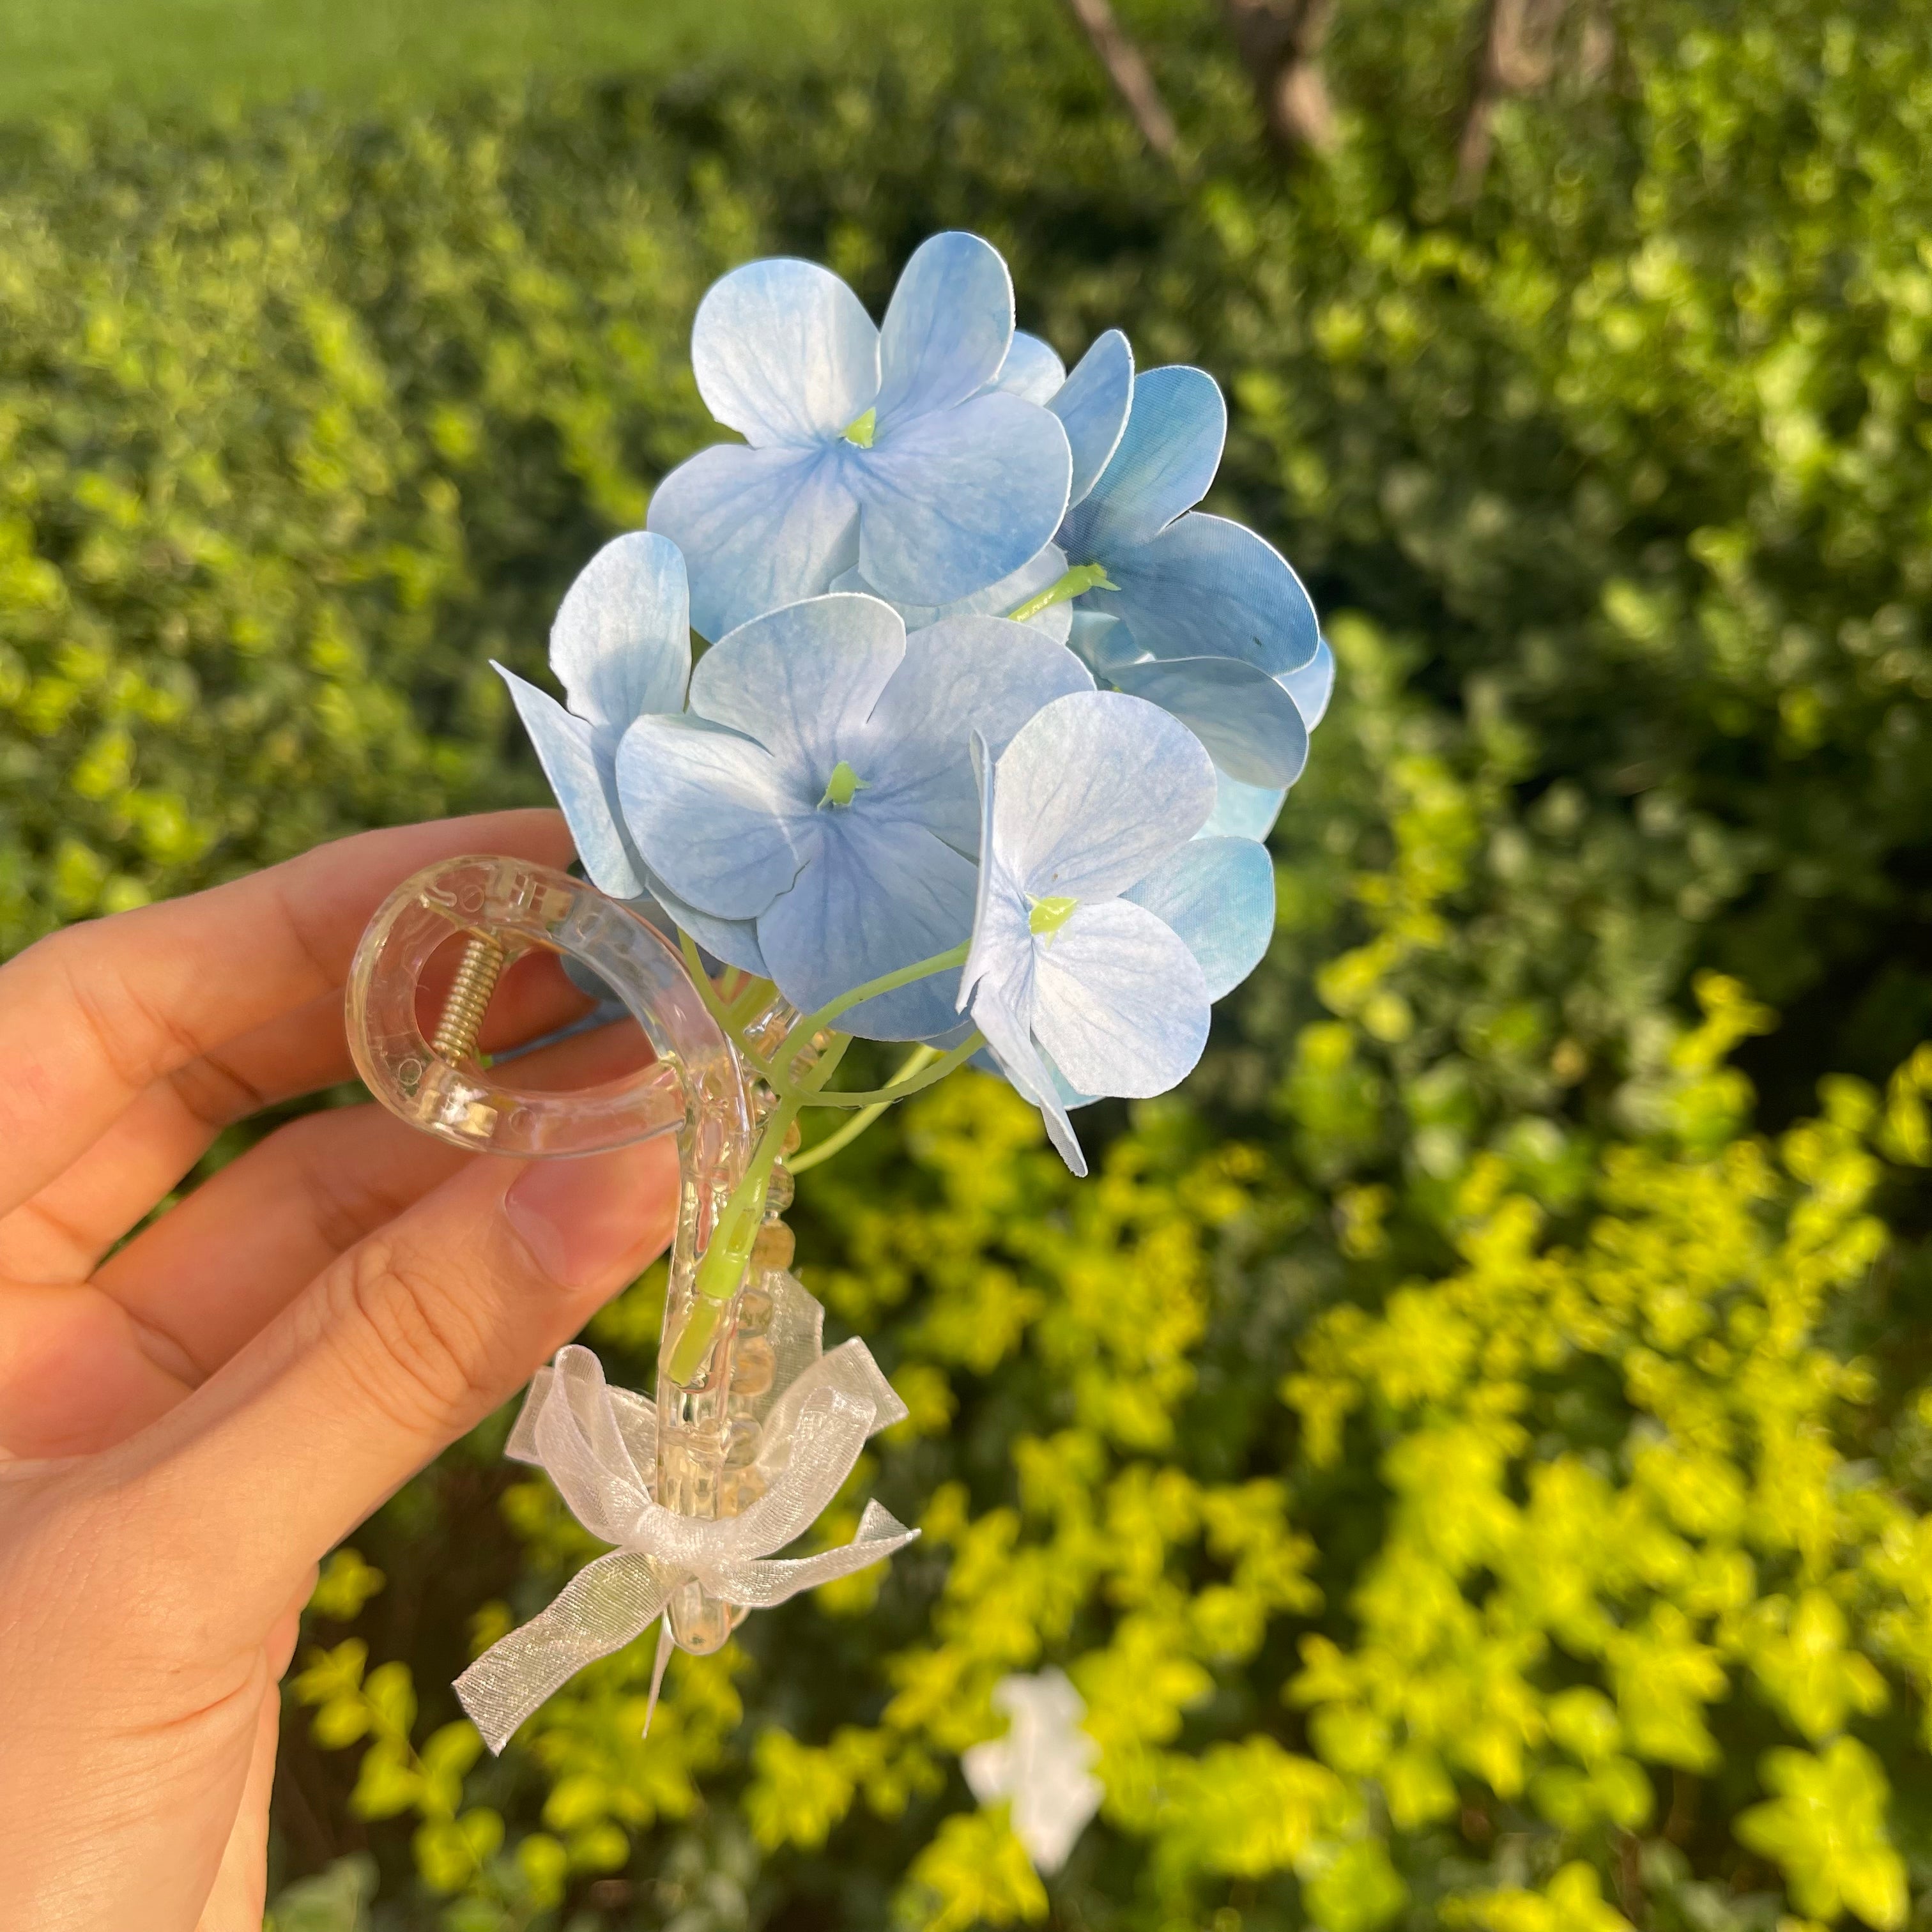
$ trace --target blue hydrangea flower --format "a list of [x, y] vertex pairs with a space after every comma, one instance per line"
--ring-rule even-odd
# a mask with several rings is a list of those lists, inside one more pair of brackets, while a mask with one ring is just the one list
[[[752, 921], [767, 971], [790, 1000], [808, 1010], [857, 986], [959, 944], [972, 929], [980, 820], [970, 750], [972, 733], [1001, 746], [1043, 706], [1068, 692], [1092, 690], [1090, 676], [1070, 652], [1030, 628], [990, 617], [953, 618], [909, 638], [898, 615], [879, 599], [836, 592], [769, 613], [726, 635], [704, 656], [691, 677], [687, 713], [640, 718], [622, 737], [616, 776], [626, 824], [647, 866], [680, 899], [722, 920]], [[950, 976], [940, 976], [854, 1008], [839, 1024], [874, 1038], [934, 1038], [956, 1025]]]
[[[1112, 456], [1127, 424], [1133, 388], [1132, 350], [1124, 334], [1111, 330], [1096, 340], [1069, 377], [1050, 346], [1019, 332], [993, 386], [1040, 402], [1060, 418], [1068, 439], [1072, 465], [1070, 500], [1076, 504], [1087, 495]], [[887, 596], [913, 631], [954, 615], [1008, 615], [1038, 599], [1058, 584], [1067, 568], [1066, 556], [1057, 544], [1048, 544], [1013, 572], [986, 587], [942, 605]], [[1063, 598], [1043, 604], [1025, 620], [1063, 643], [1067, 640], [1074, 621], [1072, 606]], [[884, 595], [856, 567], [836, 579], [832, 588]]]
[[909, 260], [879, 328], [843, 282], [821, 266], [787, 258], [757, 262], [727, 274], [703, 298], [694, 326], [692, 358], [699, 389], [716, 417], [747, 440], [704, 450], [666, 477], [651, 501], [649, 526], [676, 542], [691, 567], [692, 622], [702, 635], [716, 638], [753, 616], [826, 590], [842, 572], [856, 566], [882, 595], [936, 608], [970, 594], [1018, 569], [1052, 536], [1067, 503], [1072, 459], [1058, 418], [1036, 403], [993, 385], [1009, 358], [1014, 334], [1011, 282], [998, 253], [976, 236], [953, 232], [932, 237]]
[[[1124, 694], [1097, 692], [1073, 694], [1046, 706], [1018, 732], [1002, 754], [981, 744], [981, 860], [973, 942], [958, 996], [1014, 1087], [1041, 1109], [1055, 1145], [1077, 1174], [1085, 1171], [1060, 1083], [1081, 1095], [1150, 1096], [1170, 1089], [1194, 1066], [1207, 1040], [1210, 997], [1203, 964], [1160, 910], [1189, 919], [1198, 899], [1184, 855], [1214, 803], [1214, 768], [1195, 735], [1157, 707]], [[1197, 856], [1207, 891], [1235, 868], [1219, 850]], [[1217, 980], [1233, 968], [1232, 959], [1216, 963]]]
[[646, 867], [624, 828], [616, 792], [616, 754], [624, 732], [639, 716], [681, 711], [692, 664], [685, 562], [674, 545], [662, 537], [641, 532], [617, 538], [598, 552], [576, 578], [560, 605], [550, 633], [550, 664], [566, 694], [567, 707], [499, 663], [494, 666], [505, 681], [571, 832], [586, 874], [599, 890], [652, 914], [654, 900], [664, 916], [653, 923], [677, 922], [718, 958], [762, 974], [754, 929], [714, 920], [678, 902]]
[[1280, 789], [1292, 784], [1306, 757], [1306, 732], [1297, 704], [1281, 681], [1309, 666], [1321, 644], [1312, 604], [1292, 568], [1264, 540], [1237, 524], [1192, 510], [1213, 481], [1226, 436], [1226, 406], [1214, 380], [1197, 368], [1157, 368], [1136, 379], [1124, 431], [1090, 490], [1071, 508], [1055, 539], [1070, 568], [1094, 569], [1102, 578], [1077, 597], [1082, 615], [1116, 620], [1112, 629], [1076, 622], [1073, 643], [1103, 682], [1156, 704], [1183, 718], [1208, 746], [1218, 766], [1240, 782]]

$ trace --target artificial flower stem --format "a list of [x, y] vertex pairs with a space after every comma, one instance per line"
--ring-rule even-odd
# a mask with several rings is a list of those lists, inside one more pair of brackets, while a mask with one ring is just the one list
[[872, 980], [842, 994], [795, 1023], [774, 1057], [779, 1065], [787, 1068], [814, 1036], [855, 1005], [965, 962], [970, 948], [970, 939], [944, 952]]
[[1108, 578], [1104, 566], [1096, 563], [1071, 566], [1054, 583], [1006, 613], [1008, 621], [1024, 622], [1060, 602], [1068, 602], [1092, 589], [1118, 589]]
[[903, 1068], [890, 1085], [880, 1089], [829, 1093], [818, 1090], [801, 1096], [802, 1105], [808, 1106], [866, 1108], [891, 1105], [938, 1082], [970, 1059], [986, 1043], [983, 1035], [976, 1030], [964, 1042], [909, 1076]]
[[712, 1346], [723, 1311], [742, 1282], [764, 1212], [770, 1177], [808, 1092], [833, 1073], [851, 1040], [841, 1037], [828, 1048], [803, 1089], [782, 1095], [766, 1121], [747, 1167], [721, 1209], [694, 1276], [694, 1293], [683, 1325], [673, 1345], [666, 1372], [673, 1382], [683, 1387], [697, 1374]]
[[737, 994], [729, 1004], [726, 1010], [734, 1034], [745, 1025], [752, 1016], [769, 1004], [776, 990], [772, 981], [763, 977], [746, 976]]
[[738, 1024], [734, 1023], [733, 1010], [723, 1004], [704, 967], [697, 944], [690, 934], [679, 929], [680, 948], [688, 974], [706, 1009], [752, 1072], [778, 1090], [789, 1085], [778, 1080], [773, 1070], [742, 1040]]
[[[864, 1108], [827, 1137], [791, 1159], [788, 1167], [794, 1175], [827, 1160], [855, 1140], [887, 1111], [892, 1100], [884, 1099]], [[922, 1044], [901, 1064], [886, 1091], [941, 1057], [938, 1048]]]

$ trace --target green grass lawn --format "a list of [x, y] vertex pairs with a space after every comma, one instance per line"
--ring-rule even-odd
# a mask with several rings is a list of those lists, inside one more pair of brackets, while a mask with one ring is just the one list
[[896, 11], [908, 0], [0, 0], [0, 119], [19, 122], [53, 110], [90, 110], [119, 101], [151, 106], [244, 105], [310, 89], [337, 98], [421, 98], [449, 88], [537, 71], [586, 73], [674, 64], [695, 58], [743, 59], [764, 68], [808, 55], [839, 24]]

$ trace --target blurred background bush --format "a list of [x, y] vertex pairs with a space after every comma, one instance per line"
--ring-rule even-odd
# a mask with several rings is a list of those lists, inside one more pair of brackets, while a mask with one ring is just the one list
[[[925, 233], [970, 226], [1006, 252], [1022, 320], [1072, 356], [1106, 326], [1218, 376], [1233, 407], [1219, 505], [1262, 527], [1309, 578], [1343, 667], [1335, 712], [1276, 833], [1280, 932], [1180, 1094], [1102, 1117], [1098, 1177], [1071, 1183], [1003, 1087], [965, 1077], [908, 1108], [801, 1187], [802, 1271], [842, 1332], [865, 1332], [912, 1408], [854, 1479], [927, 1533], [892, 1565], [755, 1618], [720, 1659], [678, 1659], [649, 1745], [638, 1742], [651, 1645], [588, 1672], [490, 1762], [446, 1689], [470, 1653], [539, 1606], [591, 1549], [547, 1489], [500, 1462], [501, 1417], [400, 1493], [327, 1568], [285, 1726], [274, 1858], [280, 1932], [1052, 1926], [1708, 1932], [1932, 1923], [1932, 1270], [1927, 1261], [1932, 1018], [1932, 70], [1924, 8], [1872, 0], [1009, 0], [577, 6], [366, 0], [3, 0], [0, 54], [0, 944], [241, 872], [355, 827], [542, 796], [487, 658], [534, 670], [562, 587], [708, 430], [686, 357], [694, 302], [724, 267], [773, 250], [827, 260], [876, 304]], [[958, 1772], [1003, 1674], [1063, 1665], [1086, 1697], [1107, 1799], [1064, 1870], [1044, 1884]], [[618, 1380], [647, 1383], [657, 1312], [648, 1276], [592, 1325]]]

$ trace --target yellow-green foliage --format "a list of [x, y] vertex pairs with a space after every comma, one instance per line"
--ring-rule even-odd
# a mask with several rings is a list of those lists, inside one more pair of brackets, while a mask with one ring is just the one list
[[[1702, 1027], [1678, 1042], [1671, 1136], [1605, 1150], [1584, 1178], [1588, 1217], [1565, 1244], [1493, 1156], [1477, 1160], [1457, 1195], [1456, 1267], [1399, 1286], [1376, 1310], [1342, 1303], [1310, 1325], [1280, 1396], [1300, 1422], [1286, 1478], [1205, 1480], [1169, 1459], [1198, 1384], [1214, 1256], [1234, 1231], [1264, 1226], [1279, 1177], [1240, 1144], [1178, 1159], [1157, 1123], [1113, 1144], [1094, 1184], [1073, 1184], [1041, 1145], [1036, 1120], [997, 1082], [964, 1078], [916, 1104], [906, 1142], [930, 1189], [918, 1202], [880, 1205], [860, 1186], [830, 1202], [857, 1267], [819, 1280], [833, 1309], [922, 1297], [899, 1375], [1060, 1390], [1063, 1427], [1012, 1431], [1010, 1472], [984, 1504], [958, 1480], [938, 1488], [921, 1520], [945, 1567], [926, 1635], [875, 1664], [878, 1717], [811, 1738], [767, 1725], [749, 1742], [742, 1814], [764, 1850], [818, 1852], [855, 1809], [891, 1822], [922, 1806], [933, 1834], [907, 1867], [898, 1912], [923, 1928], [1043, 1921], [1048, 1900], [998, 1814], [933, 1814], [961, 1751], [998, 1729], [988, 1694], [1006, 1672], [1061, 1662], [1086, 1698], [1111, 1835], [1145, 1847], [1141, 1882], [1150, 1924], [1191, 1926], [1218, 1895], [1294, 1876], [1307, 1922], [1334, 1932], [1388, 1924], [1417, 1900], [1450, 1922], [1500, 1929], [1622, 1925], [1650, 1900], [1695, 1902], [1681, 1846], [1720, 1821], [1760, 1861], [1754, 1886], [1817, 1920], [1903, 1926], [1908, 1886], [1885, 1764], [1862, 1727], [1894, 1718], [1923, 1733], [1932, 1668], [1932, 1522], [1854, 1443], [1876, 1378], [1825, 1339], [1886, 1244], [1870, 1201], [1883, 1170], [1873, 1142], [1923, 1117], [1932, 1054], [1901, 1071], [1888, 1096], [1832, 1082], [1824, 1114], [1771, 1142], [1708, 1135], [1714, 1110], [1740, 1097], [1722, 1048], [1756, 1018], [1732, 985], [1711, 981]], [[452, 1724], [410, 1752], [407, 1679], [393, 1664], [368, 1676], [354, 1640], [314, 1660], [296, 1684], [324, 1743], [367, 1744], [354, 1803], [365, 1816], [414, 1810], [418, 1864], [433, 1889], [545, 1903], [567, 1873], [616, 1869], [655, 1820], [689, 1816], [739, 1718], [741, 1655], [679, 1662], [649, 1746], [639, 1746], [648, 1642], [588, 1672], [532, 1720], [515, 1749], [548, 1787], [540, 1831], [500, 1852], [501, 1820], [461, 1798], [475, 1736]], [[1346, 1533], [1324, 1489], [1346, 1460], [1361, 1472], [1348, 1508], [1381, 1525], [1346, 1554], [1321, 1545]], [[1507, 1838], [1514, 1884], [1444, 1856], [1446, 1827], [1474, 1847]], [[880, 1465], [922, 1453], [910, 1426]], [[1706, 1784], [1728, 1821], [1694, 1818]], [[868, 1694], [848, 1680], [831, 1702], [849, 1712]], [[818, 1614], [843, 1622], [852, 1609], [826, 1592]], [[364, 1568], [339, 1558], [323, 1589]]]

